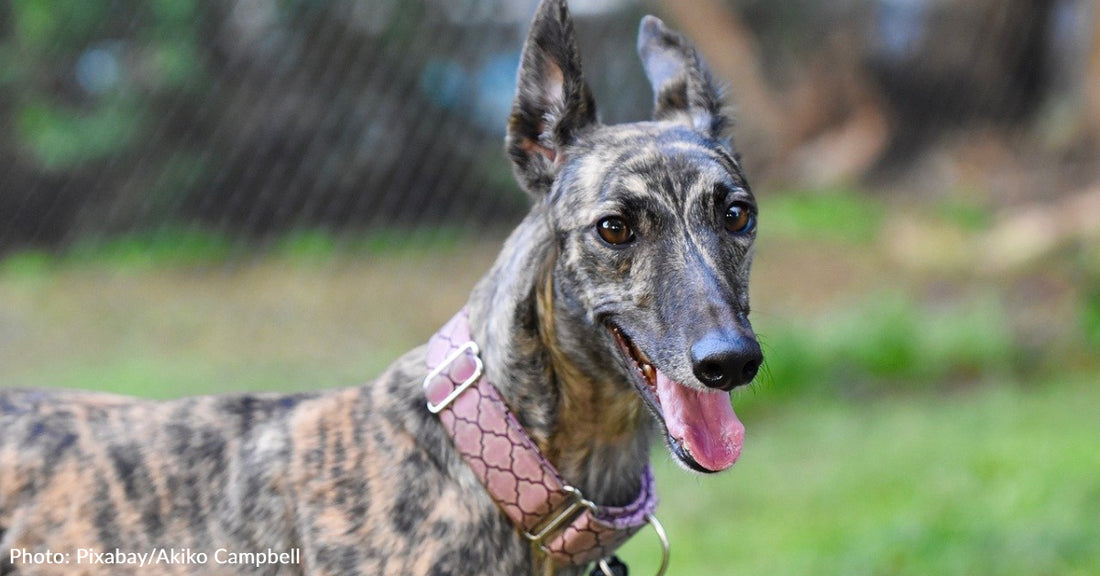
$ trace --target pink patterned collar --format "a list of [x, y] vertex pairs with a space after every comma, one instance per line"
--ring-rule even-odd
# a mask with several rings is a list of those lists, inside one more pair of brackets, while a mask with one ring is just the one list
[[652, 523], [664, 542], [664, 533], [653, 516], [657, 503], [654, 478], [649, 464], [645, 466], [640, 494], [632, 503], [621, 507], [604, 506], [591, 502], [576, 488], [568, 484], [545, 458], [501, 398], [497, 388], [483, 376], [479, 350], [469, 334], [468, 313], [464, 308], [428, 341], [427, 364], [431, 371], [423, 383], [429, 410], [437, 414], [458, 450], [498, 505], [524, 536], [560, 564], [583, 565], [610, 557], [616, 549], [647, 523]]

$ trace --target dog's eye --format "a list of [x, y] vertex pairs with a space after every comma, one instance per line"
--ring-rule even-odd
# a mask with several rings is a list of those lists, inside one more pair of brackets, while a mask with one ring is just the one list
[[730, 204], [724, 216], [724, 224], [726, 229], [730, 232], [737, 235], [745, 235], [749, 234], [754, 230], [756, 223], [756, 217], [755, 210], [749, 205], [739, 202], [735, 202]]
[[622, 218], [613, 216], [601, 219], [597, 224], [597, 231], [600, 237], [606, 242], [612, 245], [621, 245], [629, 243], [634, 240], [634, 233], [626, 222]]

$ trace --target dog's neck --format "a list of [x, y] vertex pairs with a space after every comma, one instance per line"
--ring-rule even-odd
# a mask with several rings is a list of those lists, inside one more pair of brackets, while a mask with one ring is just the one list
[[570, 354], [570, 347], [585, 341], [575, 328], [584, 325], [584, 312], [562, 301], [555, 282], [556, 240], [539, 209], [534, 209], [508, 239], [495, 264], [474, 290], [469, 303], [472, 335], [481, 347], [487, 376], [499, 389], [504, 399], [543, 452], [567, 479], [597, 503], [612, 505], [628, 502], [637, 496], [642, 470], [648, 460], [651, 423], [638, 394], [619, 383], [603, 381], [593, 373], [607, 374], [608, 370], [588, 370]]

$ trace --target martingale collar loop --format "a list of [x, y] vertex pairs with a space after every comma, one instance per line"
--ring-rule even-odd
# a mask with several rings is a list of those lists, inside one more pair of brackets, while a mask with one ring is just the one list
[[559, 563], [579, 566], [611, 557], [615, 550], [645, 525], [652, 524], [663, 535], [653, 514], [657, 504], [655, 484], [651, 467], [647, 464], [643, 473], [641, 490], [633, 502], [621, 507], [601, 506], [589, 500], [576, 488], [568, 484], [544, 456], [504, 402], [495, 386], [485, 378], [479, 349], [470, 337], [467, 311], [463, 309], [432, 337], [428, 344], [427, 363], [430, 371], [423, 384], [429, 410], [437, 415], [459, 452], [497, 504], [524, 536]]

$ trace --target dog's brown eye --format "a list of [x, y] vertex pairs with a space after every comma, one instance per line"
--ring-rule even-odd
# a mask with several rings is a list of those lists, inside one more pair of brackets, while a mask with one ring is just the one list
[[756, 221], [755, 211], [748, 205], [739, 202], [735, 202], [728, 207], [724, 217], [725, 228], [730, 232], [739, 235], [745, 235], [751, 233], [755, 227]]
[[597, 224], [597, 230], [601, 238], [606, 242], [613, 245], [622, 245], [631, 242], [634, 238], [634, 233], [624, 220], [618, 217], [607, 217], [600, 220]]

